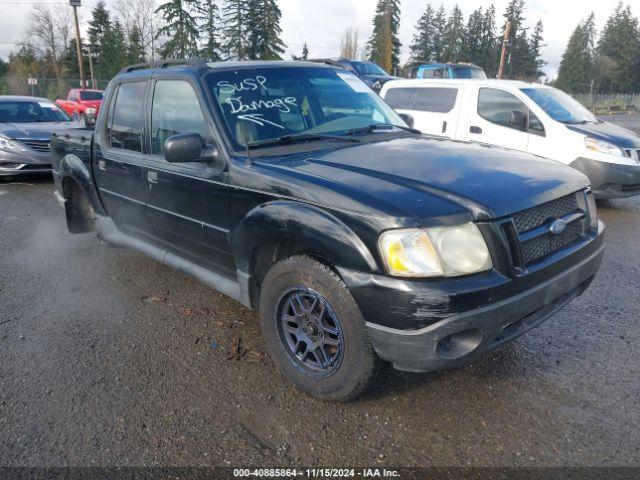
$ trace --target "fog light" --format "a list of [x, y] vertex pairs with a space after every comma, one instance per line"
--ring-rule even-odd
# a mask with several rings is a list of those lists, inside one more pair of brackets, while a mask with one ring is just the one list
[[484, 337], [481, 331], [477, 329], [470, 329], [464, 331], [449, 335], [439, 341], [436, 350], [436, 354], [441, 358], [450, 360], [462, 357], [471, 353], [479, 347]]

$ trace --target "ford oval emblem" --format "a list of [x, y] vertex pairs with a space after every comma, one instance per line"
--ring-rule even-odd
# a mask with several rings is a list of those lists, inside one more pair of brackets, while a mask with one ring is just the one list
[[562, 234], [565, 230], [567, 226], [567, 223], [563, 220], [559, 219], [554, 221], [553, 221], [549, 227], [549, 231], [554, 235], [558, 235]]

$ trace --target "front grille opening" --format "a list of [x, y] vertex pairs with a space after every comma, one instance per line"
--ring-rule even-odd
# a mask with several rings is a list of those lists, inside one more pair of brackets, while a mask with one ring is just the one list
[[522, 242], [521, 246], [525, 264], [531, 264], [548, 256], [556, 251], [568, 246], [578, 241], [580, 238], [584, 228], [584, 220], [580, 219], [568, 224], [564, 232], [558, 235], [551, 233], [536, 237], [526, 241]]
[[630, 185], [624, 185], [621, 187], [621, 191], [625, 193], [640, 193], [640, 184], [632, 184]]
[[560, 218], [574, 212], [579, 209], [577, 194], [570, 194], [547, 203], [519, 212], [513, 215], [513, 219], [518, 233], [523, 233], [541, 226], [550, 220]]
[[23, 165], [18, 163], [12, 162], [0, 162], [0, 168], [11, 169], [16, 169], [22, 166]]
[[[548, 256], [579, 241], [587, 227], [587, 212], [580, 207], [578, 196], [585, 193], [580, 192], [565, 196], [538, 206], [516, 213], [512, 216], [520, 241], [520, 248], [525, 265], [528, 266], [543, 259]], [[565, 218], [576, 213], [582, 213], [581, 218], [569, 217], [573, 219], [560, 234], [553, 233], [546, 227], [556, 220]]]
[[50, 140], [37, 140], [23, 139], [19, 142], [34, 150], [40, 153], [50, 153]]

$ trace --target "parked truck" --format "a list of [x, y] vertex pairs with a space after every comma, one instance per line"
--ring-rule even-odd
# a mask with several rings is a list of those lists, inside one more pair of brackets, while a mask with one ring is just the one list
[[56, 100], [56, 104], [75, 120], [80, 121], [86, 127], [93, 125], [97, 117], [103, 98], [103, 91], [86, 89], [70, 89], [66, 100], [60, 99]]
[[604, 226], [599, 221], [587, 178], [572, 168], [526, 154], [421, 135], [403, 123], [402, 119], [356, 76], [340, 68], [303, 62], [265, 62], [207, 63], [191, 60], [180, 62], [166, 61], [125, 68], [110, 84], [94, 131], [70, 130], [57, 134], [52, 142], [55, 183], [64, 200], [68, 228], [73, 234], [97, 230], [102, 239], [130, 247], [192, 276], [258, 312], [267, 349], [281, 371], [298, 387], [321, 398], [340, 400], [355, 398], [372, 380], [379, 358], [404, 371], [423, 372], [461, 365], [539, 325], [589, 286], [603, 257]]

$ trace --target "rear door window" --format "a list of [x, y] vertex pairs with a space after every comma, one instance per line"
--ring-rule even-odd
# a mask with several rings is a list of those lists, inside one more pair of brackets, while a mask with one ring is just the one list
[[422, 88], [417, 91], [415, 101], [414, 110], [439, 113], [449, 113], [454, 107], [456, 102], [458, 90], [455, 88]]
[[385, 99], [390, 106], [395, 109], [400, 109], [426, 112], [445, 113], [450, 112], [454, 107], [456, 102], [458, 91], [456, 88], [438, 88], [394, 88], [387, 91]]
[[417, 88], [390, 88], [385, 95], [385, 100], [392, 108], [396, 109], [413, 110], [416, 93]]
[[108, 130], [107, 135], [110, 140], [110, 146], [113, 148], [127, 150], [138, 153], [142, 153], [143, 108], [146, 82], [134, 82], [132, 83], [124, 83], [119, 86], [111, 119], [107, 126]]

